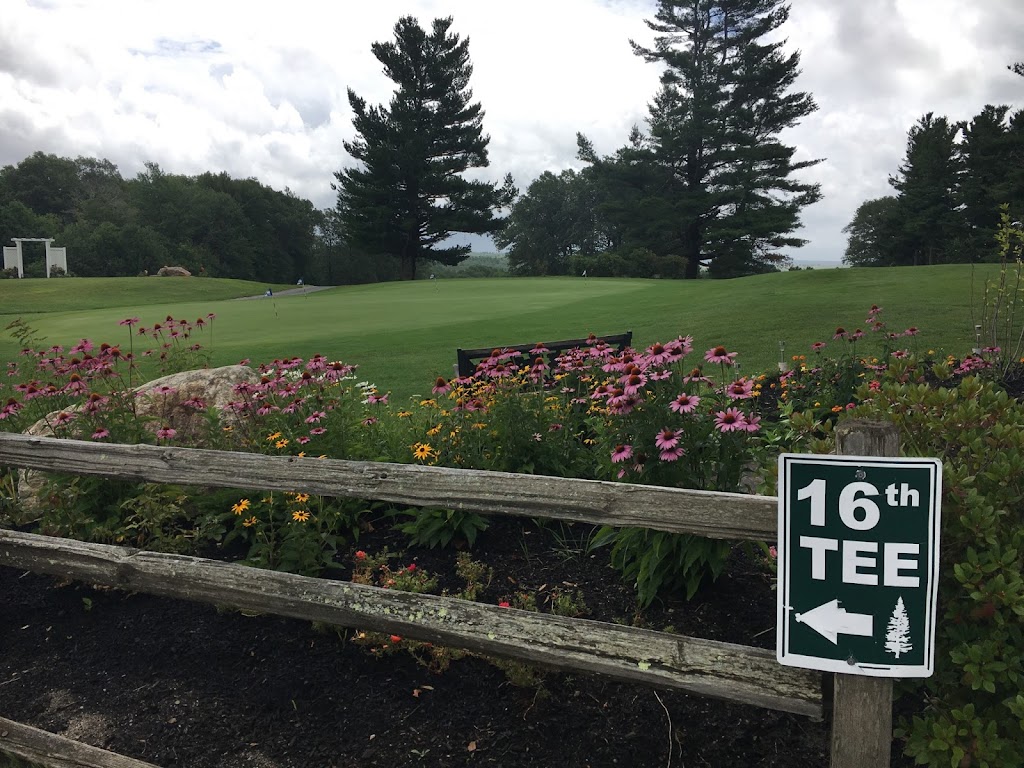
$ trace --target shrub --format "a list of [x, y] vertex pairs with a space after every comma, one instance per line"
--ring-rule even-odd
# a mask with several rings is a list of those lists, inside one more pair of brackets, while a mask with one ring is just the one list
[[948, 377], [948, 366], [923, 366], [911, 361], [895, 361], [876, 388], [864, 387], [857, 393], [865, 402], [851, 413], [856, 416], [891, 419], [900, 428], [904, 455], [940, 457], [943, 462], [943, 501], [939, 596], [944, 616], [938, 625], [936, 674], [920, 687], [905, 683], [904, 690], [922, 695], [927, 704], [920, 714], [899, 724], [909, 754], [921, 764], [1005, 768], [1024, 764], [1024, 608], [1024, 410], [1024, 406], [993, 383], [970, 375], [951, 388], [935, 388], [924, 383], [927, 376]]

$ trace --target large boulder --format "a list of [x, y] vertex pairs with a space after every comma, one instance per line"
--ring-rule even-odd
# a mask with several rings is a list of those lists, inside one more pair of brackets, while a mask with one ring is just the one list
[[184, 268], [179, 266], [163, 266], [157, 271], [157, 276], [185, 276], [183, 277], [191, 276], [191, 272]]
[[[210, 407], [219, 413], [222, 425], [229, 426], [238, 418], [232, 410], [223, 410], [228, 403], [239, 398], [234, 388], [239, 384], [258, 384], [261, 375], [253, 369], [242, 365], [233, 365], [216, 368], [185, 371], [165, 376], [134, 388], [137, 416], [154, 435], [158, 429], [169, 427], [175, 430], [174, 444], [191, 447], [204, 447], [205, 412]], [[38, 495], [44, 484], [44, 473], [23, 471], [19, 475], [19, 497], [23, 507], [30, 510], [38, 506]], [[36, 436], [54, 436], [50, 425], [59, 412], [55, 411], [26, 429], [25, 434]], [[80, 406], [66, 410], [79, 411]]]

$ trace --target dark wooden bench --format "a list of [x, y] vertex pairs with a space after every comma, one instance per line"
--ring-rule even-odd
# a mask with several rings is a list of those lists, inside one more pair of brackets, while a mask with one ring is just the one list
[[[546, 355], [552, 364], [556, 357], [566, 350], [586, 347], [601, 342], [615, 347], [620, 352], [631, 345], [632, 330], [621, 334], [600, 336], [591, 336], [584, 338], [541, 343], [550, 351]], [[468, 377], [473, 375], [479, 362], [491, 356], [495, 350], [528, 353], [539, 345], [533, 344], [490, 346], [485, 348], [467, 349], [458, 348], [456, 370], [459, 377]]]

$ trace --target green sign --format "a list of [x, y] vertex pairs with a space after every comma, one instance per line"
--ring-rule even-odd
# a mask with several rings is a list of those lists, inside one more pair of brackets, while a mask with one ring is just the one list
[[887, 677], [929, 677], [933, 671], [940, 521], [941, 464], [937, 459], [919, 459], [783, 454], [779, 460], [779, 515], [777, 658], [784, 665], [851, 674]]

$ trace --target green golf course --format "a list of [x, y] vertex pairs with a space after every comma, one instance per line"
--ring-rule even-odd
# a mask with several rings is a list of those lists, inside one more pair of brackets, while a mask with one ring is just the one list
[[[950, 265], [933, 267], [807, 270], [715, 281], [571, 278], [525, 278], [434, 280], [339, 287], [264, 298], [268, 286], [278, 292], [293, 287], [208, 278], [87, 278], [0, 280], [0, 329], [19, 317], [50, 344], [70, 345], [82, 338], [129, 347], [129, 329], [118, 322], [136, 316], [144, 328], [170, 317], [192, 320], [215, 313], [214, 323], [196, 340], [212, 353], [212, 365], [317, 354], [359, 365], [359, 375], [400, 397], [424, 393], [438, 375], [451, 375], [456, 348], [507, 345], [633, 331], [635, 347], [688, 334], [699, 351], [720, 344], [738, 352], [743, 371], [754, 372], [774, 367], [782, 355], [811, 354], [811, 343], [826, 341], [825, 355], [846, 350], [845, 342], [832, 342], [838, 325], [852, 330], [863, 325], [871, 304], [881, 305], [888, 331], [901, 332], [911, 326], [921, 329], [918, 337], [903, 341], [912, 348], [964, 355], [975, 343], [974, 325], [981, 322], [984, 282], [998, 277], [999, 265]], [[0, 360], [14, 359], [20, 346], [6, 331], [0, 337]], [[857, 351], [869, 353], [878, 347], [869, 333]], [[148, 347], [149, 338], [133, 338], [136, 353]]]

